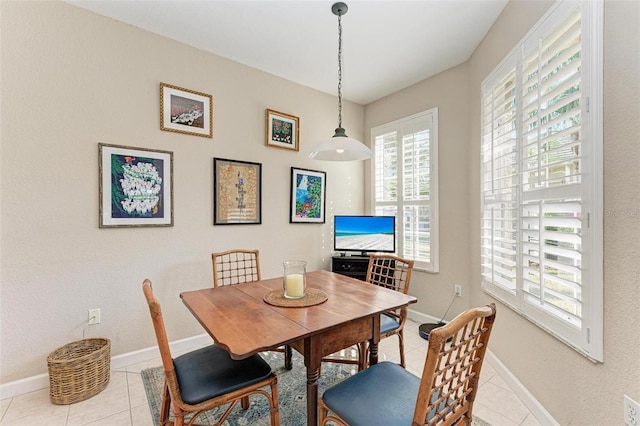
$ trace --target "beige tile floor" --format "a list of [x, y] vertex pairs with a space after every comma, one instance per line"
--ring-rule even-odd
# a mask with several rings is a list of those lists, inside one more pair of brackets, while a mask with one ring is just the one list
[[[113, 371], [110, 382], [106, 389], [99, 394], [87, 400], [67, 406], [54, 405], [49, 401], [48, 388], [0, 401], [0, 426], [16, 426], [20, 425], [77, 426], [85, 425], [98, 426], [151, 426], [152, 422], [140, 374], [143, 369], [161, 365], [158, 358]], [[495, 426], [530, 426], [541, 425], [536, 419], [488, 363], [485, 363], [481, 375], [480, 386], [474, 408], [474, 414]], [[408, 321], [405, 331], [405, 350], [407, 361], [407, 368], [416, 375], [420, 375], [426, 355], [427, 341], [419, 336], [417, 323]], [[380, 360], [399, 361], [397, 338], [391, 337], [381, 342], [379, 348]]]

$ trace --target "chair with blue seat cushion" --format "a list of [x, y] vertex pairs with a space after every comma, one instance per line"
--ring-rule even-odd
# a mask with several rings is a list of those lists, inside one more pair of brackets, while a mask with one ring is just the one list
[[[388, 254], [371, 254], [366, 278], [366, 282], [397, 291], [408, 294], [411, 281], [412, 270], [414, 265], [414, 261]], [[406, 367], [404, 348], [404, 328], [407, 318], [407, 306], [403, 308], [386, 312], [380, 316], [380, 338], [383, 339], [394, 335], [398, 336], [399, 343], [400, 365]], [[364, 359], [366, 362], [367, 358], [365, 353]]]
[[441, 426], [454, 424], [459, 425], [471, 425], [473, 406], [477, 391], [479, 377], [496, 313], [494, 303], [486, 306], [468, 309], [449, 323], [430, 332], [426, 359], [421, 377], [417, 377], [399, 365], [388, 362], [381, 362], [350, 377], [325, 391], [319, 401], [319, 423], [323, 426], [331, 422], [344, 426], [402, 426], [425, 425]]
[[[173, 407], [175, 426], [185, 425], [185, 416], [190, 413], [195, 413], [188, 421], [187, 425], [194, 425], [199, 415], [208, 410], [229, 404], [215, 425], [221, 425], [239, 400], [244, 409], [249, 408], [249, 395], [262, 395], [268, 399], [270, 406], [270, 418], [272, 426], [279, 425], [277, 379], [270, 366], [258, 354], [242, 360], [233, 360], [225, 350], [215, 345], [208, 346], [185, 354], [173, 359], [170, 350], [160, 304], [154, 295], [151, 282], [147, 279], [143, 284], [143, 291], [149, 307], [164, 369], [165, 379], [159, 422], [162, 426], [171, 423], [169, 419], [170, 408]], [[270, 393], [260, 388], [270, 386]]]
[[[389, 254], [371, 254], [369, 261], [365, 282], [408, 294], [414, 261], [405, 259]], [[406, 367], [404, 348], [404, 340], [403, 331], [407, 316], [407, 307], [396, 310], [388, 311], [380, 315], [380, 339], [394, 335], [398, 336], [399, 341], [400, 363], [402, 367]], [[367, 366], [368, 358], [368, 342], [362, 342], [356, 346], [357, 352], [357, 359], [332, 356], [323, 358], [323, 362], [333, 362], [358, 365], [358, 371], [362, 371]]]

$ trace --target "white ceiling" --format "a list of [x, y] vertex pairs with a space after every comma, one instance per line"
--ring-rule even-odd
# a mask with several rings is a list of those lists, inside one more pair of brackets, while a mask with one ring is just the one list
[[[302, 0], [293, 1], [257, 0], [222, 1], [218, 0], [180, 1], [156, 0], [65, 0], [69, 3], [190, 45], [330, 94], [337, 95], [337, 57], [338, 41], [337, 16], [331, 12], [332, 1]], [[348, 13], [342, 17], [343, 35], [343, 98], [364, 105], [466, 61], [498, 17], [508, 0], [415, 0], [411, 1], [389, 0], [384, 1], [350, 0]]]

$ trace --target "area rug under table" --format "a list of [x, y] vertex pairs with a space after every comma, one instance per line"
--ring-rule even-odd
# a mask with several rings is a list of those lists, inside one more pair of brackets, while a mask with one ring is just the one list
[[[276, 352], [265, 352], [260, 354], [270, 365], [278, 377], [278, 389], [280, 426], [306, 426], [306, 370], [302, 357], [294, 351], [293, 356], [293, 369], [289, 371], [284, 368], [283, 354]], [[238, 403], [224, 424], [226, 426], [270, 426], [269, 405], [265, 397], [256, 395], [250, 397], [250, 406], [248, 410], [243, 410]], [[164, 373], [162, 367], [155, 367], [141, 371], [142, 378], [154, 425], [158, 426], [164, 380]], [[322, 366], [319, 381], [319, 396], [325, 390], [350, 376], [355, 370], [355, 366], [350, 365], [324, 362]], [[196, 422], [200, 424], [213, 424], [226, 407], [211, 410], [201, 415]], [[474, 416], [474, 426], [491, 426]]]

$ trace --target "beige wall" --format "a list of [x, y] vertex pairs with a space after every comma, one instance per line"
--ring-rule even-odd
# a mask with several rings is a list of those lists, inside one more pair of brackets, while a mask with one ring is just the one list
[[[626, 394], [640, 401], [640, 327], [637, 322], [640, 303], [640, 163], [640, 111], [638, 100], [640, 94], [640, 1], [605, 1], [604, 65], [605, 74], [604, 89], [604, 199], [605, 203], [604, 242], [605, 300], [604, 363], [594, 364], [498, 302], [498, 317], [489, 348], [561, 425], [589, 425], [622, 424], [622, 395]], [[452, 294], [455, 280], [465, 284], [464, 293], [470, 297], [452, 308], [456, 313], [470, 305], [481, 305], [494, 300], [480, 289], [479, 244], [479, 177], [480, 83], [546, 11], [553, 2], [511, 1], [466, 65], [454, 68], [405, 90], [367, 106], [365, 116], [366, 128], [435, 106], [439, 106], [440, 154], [440, 216], [441, 272], [437, 274], [417, 274], [411, 292], [419, 297], [419, 309], [434, 315], [448, 299], [439, 293]], [[468, 181], [458, 183], [460, 175]]]
[[[459, 266], [469, 264], [468, 241], [468, 158], [466, 154], [469, 131], [468, 74], [468, 64], [463, 64], [371, 104], [367, 105], [365, 112], [365, 128], [367, 129], [433, 108], [438, 107], [438, 148], [439, 192], [440, 272], [436, 274], [417, 271], [412, 274], [411, 293], [419, 299], [411, 309], [437, 317], [441, 317], [453, 299], [454, 291], [454, 284], [461, 284], [467, 289], [469, 284], [469, 270]], [[469, 293], [463, 291], [463, 298], [455, 300], [446, 319], [451, 319], [469, 305]], [[370, 197], [366, 197], [365, 207], [369, 207]]]
[[[112, 339], [112, 356], [155, 345], [155, 341], [141, 290], [142, 279], [149, 276], [166, 311], [169, 339], [176, 340], [204, 332], [177, 298], [180, 291], [211, 285], [210, 252], [236, 247], [260, 248], [263, 277], [281, 275], [282, 261], [289, 258], [307, 259], [310, 270], [330, 267], [332, 213], [361, 213], [363, 209], [363, 162], [331, 163], [308, 160], [308, 153], [315, 142], [333, 135], [337, 110], [336, 96], [325, 94], [60, 2], [13, 2], [1, 1], [1, 159], [0, 178], [1, 287], [0, 384], [47, 372], [46, 358], [50, 350], [82, 337], [88, 309], [101, 308], [102, 324], [86, 328], [86, 337], [104, 336]], [[175, 225], [170, 228], [98, 229], [98, 142], [173, 151], [174, 155]], [[263, 183], [263, 225], [212, 226], [212, 157], [227, 158], [262, 163]], [[159, 82], [164, 82], [213, 95], [213, 139], [159, 131]], [[291, 166], [327, 171], [327, 224], [288, 224]], [[301, 117], [300, 153], [265, 146], [264, 134], [266, 107]], [[363, 138], [364, 108], [346, 101], [344, 108], [345, 127], [353, 137]]]

